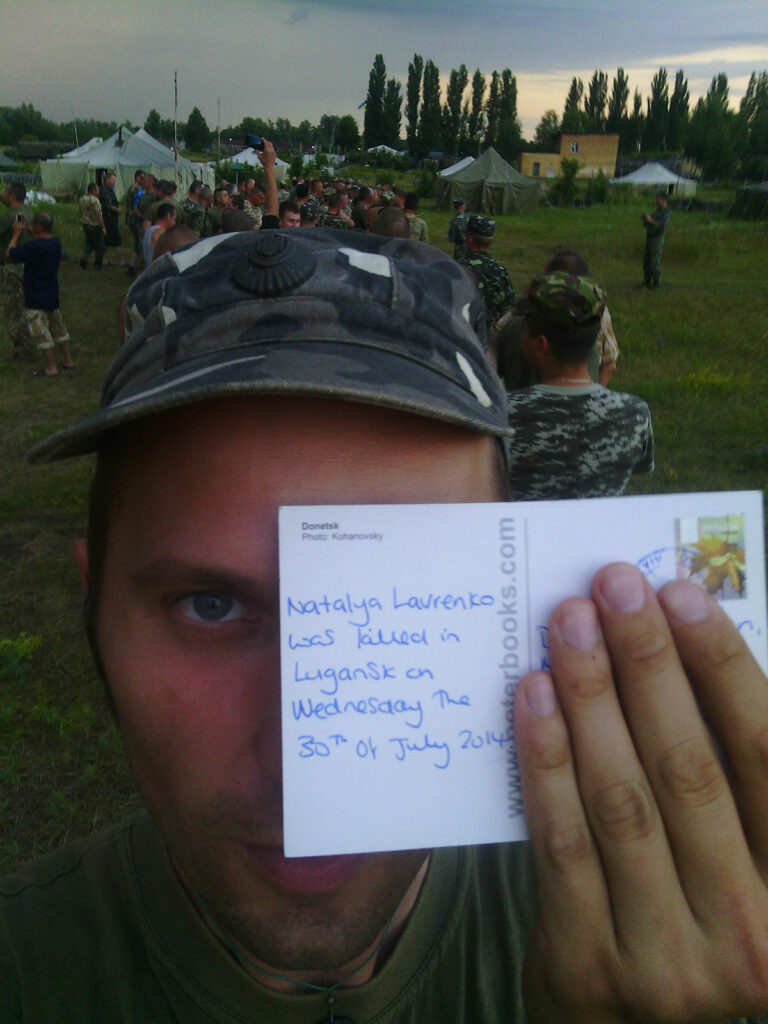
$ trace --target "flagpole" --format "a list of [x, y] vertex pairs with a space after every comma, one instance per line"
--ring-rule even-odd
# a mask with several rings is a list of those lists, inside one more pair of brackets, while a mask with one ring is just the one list
[[177, 73], [175, 70], [174, 75], [174, 180], [178, 188], [178, 142], [177, 123], [178, 101]]

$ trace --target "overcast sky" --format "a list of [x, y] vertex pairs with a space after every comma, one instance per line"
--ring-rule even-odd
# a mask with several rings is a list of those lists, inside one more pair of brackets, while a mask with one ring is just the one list
[[246, 115], [317, 122], [323, 113], [363, 115], [356, 109], [364, 99], [374, 54], [382, 52], [388, 73], [405, 83], [408, 64], [415, 52], [436, 62], [445, 81], [450, 70], [464, 63], [471, 74], [477, 66], [486, 74], [509, 67], [518, 79], [518, 111], [528, 138], [545, 109], [562, 110], [571, 75], [588, 80], [596, 67], [612, 75], [622, 65], [645, 98], [657, 67], [667, 66], [671, 82], [677, 68], [684, 68], [693, 99], [705, 92], [714, 73], [727, 72], [733, 105], [738, 103], [752, 70], [768, 69], [768, 0], [679, 0], [673, 5], [651, 0], [555, 0], [521, 3], [516, 0], [207, 0], [101, 0], [0, 0], [4, 12], [0, 45], [0, 105], [30, 103], [56, 121], [87, 117], [143, 122], [153, 106], [165, 117], [173, 116], [173, 71], [178, 71], [180, 121], [197, 105], [213, 129], [217, 122], [217, 101], [220, 97], [222, 125], [236, 124]]

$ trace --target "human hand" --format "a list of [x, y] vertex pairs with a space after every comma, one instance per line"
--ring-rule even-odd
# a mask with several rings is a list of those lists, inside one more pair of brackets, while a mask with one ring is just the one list
[[274, 167], [276, 160], [276, 152], [272, 143], [267, 138], [262, 138], [263, 150], [257, 152], [258, 159], [266, 171], [268, 166]]
[[24, 214], [17, 214], [13, 220], [12, 231], [13, 235], [18, 236], [26, 229], [26, 218]]
[[[561, 603], [552, 616], [549, 633], [552, 674], [533, 672], [521, 680], [516, 699], [516, 737], [537, 878], [540, 913], [523, 969], [526, 1006], [530, 1024], [618, 1024], [622, 1022], [721, 1022], [768, 1010], [768, 705], [768, 683], [731, 622], [714, 599], [689, 582], [671, 582], [656, 596], [636, 568], [619, 564], [600, 570], [593, 583], [592, 600], [572, 599]], [[721, 748], [727, 773], [718, 760], [699, 705]]]

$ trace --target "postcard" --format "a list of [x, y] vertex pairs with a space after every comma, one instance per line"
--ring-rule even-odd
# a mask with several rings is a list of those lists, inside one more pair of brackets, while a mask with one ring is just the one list
[[712, 593], [737, 625], [762, 668], [768, 668], [762, 495], [758, 492], [721, 492], [546, 502], [445, 505], [331, 506], [292, 507], [280, 509], [280, 601], [285, 850], [290, 857], [513, 841], [526, 836], [513, 729], [513, 696], [518, 681], [528, 670], [548, 667], [548, 619], [556, 604], [568, 596], [588, 595], [592, 576], [602, 565], [619, 560], [637, 564], [655, 589], [671, 579], [692, 579]]

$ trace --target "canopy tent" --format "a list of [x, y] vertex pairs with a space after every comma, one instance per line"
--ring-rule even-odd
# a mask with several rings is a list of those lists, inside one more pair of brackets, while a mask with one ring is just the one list
[[698, 183], [693, 179], [684, 178], [674, 174], [662, 165], [656, 162], [649, 162], [629, 174], [616, 178], [610, 178], [610, 185], [628, 185], [640, 187], [646, 187], [667, 188], [671, 185], [677, 194], [685, 196], [695, 195]]
[[397, 150], [384, 144], [381, 144], [376, 146], [368, 148], [366, 152], [373, 154], [387, 154], [395, 156], [403, 155]]
[[67, 160], [71, 160], [88, 152], [101, 145], [104, 141], [101, 136], [94, 136], [82, 145], [75, 148], [65, 153], [62, 158]]
[[460, 171], [469, 166], [474, 162], [475, 158], [468, 155], [449, 167], [438, 172], [438, 176], [444, 178], [451, 177]]
[[[124, 126], [105, 141], [92, 145], [93, 140], [79, 149], [54, 160], [42, 161], [40, 167], [42, 185], [47, 190], [61, 190], [83, 192], [88, 182], [94, 179], [96, 171], [110, 169], [115, 171], [117, 180], [115, 190], [119, 200], [133, 183], [134, 172], [140, 168], [160, 178], [174, 178], [174, 152], [156, 140], [142, 128], [134, 133]], [[215, 184], [213, 170], [201, 165], [194, 165], [184, 157], [178, 156], [178, 186], [180, 192], [186, 192], [193, 179], [199, 178], [211, 186]]]
[[[251, 166], [257, 169], [261, 167], [257, 151], [251, 147], [249, 147], [235, 154], [229, 158], [230, 165], [238, 164]], [[282, 183], [285, 179], [290, 168], [289, 164], [276, 157], [275, 164], [275, 172], [278, 183]]]
[[20, 167], [19, 163], [6, 156], [4, 153], [0, 152], [0, 169], [10, 169]]
[[438, 178], [438, 209], [446, 209], [455, 198], [464, 198], [468, 211], [492, 215], [514, 211], [526, 211], [537, 207], [541, 184], [537, 180], [521, 174], [501, 157], [494, 148], [490, 147], [479, 158], [450, 176]]

